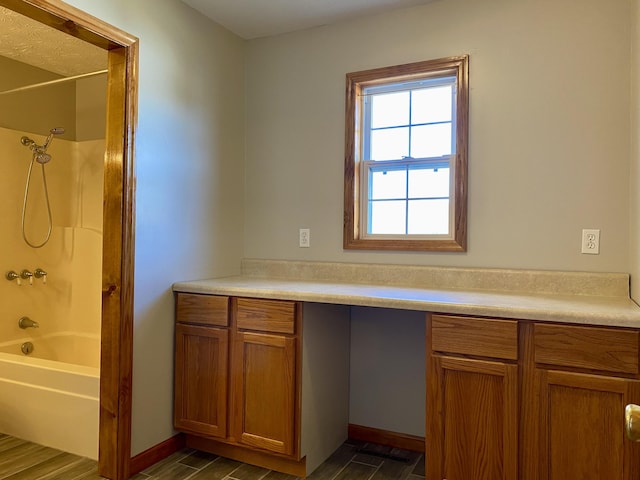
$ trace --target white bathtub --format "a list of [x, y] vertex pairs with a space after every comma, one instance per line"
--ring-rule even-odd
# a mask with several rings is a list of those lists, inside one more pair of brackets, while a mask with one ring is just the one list
[[[99, 370], [96, 363], [100, 353], [88, 354], [90, 348], [86, 344], [95, 343], [96, 338], [66, 333], [55, 334], [48, 338], [33, 338], [7, 344], [0, 344], [0, 432], [40, 444], [93, 459], [98, 459], [99, 397]], [[34, 352], [29, 356], [22, 354], [20, 347], [25, 340], [34, 343]], [[46, 355], [57, 360], [36, 357]]]

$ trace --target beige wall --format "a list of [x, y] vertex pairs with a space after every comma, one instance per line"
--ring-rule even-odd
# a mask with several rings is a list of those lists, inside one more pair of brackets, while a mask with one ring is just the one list
[[[65, 133], [64, 138], [74, 140], [75, 136], [76, 94], [73, 82], [63, 83], [15, 93], [0, 95], [0, 127], [15, 129], [45, 135], [54, 127], [65, 127]], [[0, 56], [0, 91], [31, 85], [60, 78], [62, 76], [4, 57]]]
[[106, 99], [107, 77], [106, 73], [96, 76], [83, 79], [76, 81], [76, 115], [75, 119], [76, 133], [76, 141], [82, 141], [100, 139], [105, 138], [106, 120]]
[[[439, 265], [606, 271], [629, 271], [629, 171], [631, 0], [537, 0], [447, 0], [379, 16], [248, 42], [245, 246], [245, 257]], [[394, 253], [342, 251], [345, 72], [461, 54], [470, 54], [469, 247], [467, 253]], [[601, 228], [601, 255], [593, 256], [579, 254], [582, 228]], [[311, 249], [297, 247], [298, 228], [311, 228]]]
[[632, 123], [630, 133], [631, 152], [630, 165], [630, 216], [629, 220], [630, 230], [629, 244], [630, 256], [628, 269], [631, 274], [631, 294], [636, 303], [640, 302], [640, 169], [640, 140], [639, 136], [640, 120], [640, 0], [633, 0], [633, 11], [631, 17], [633, 21], [633, 33], [631, 46], [632, 66], [632, 94], [630, 103], [632, 114]]
[[177, 0], [164, 0], [160, 9], [156, 0], [116, 1], [74, 0], [68, 2], [138, 37], [140, 41], [139, 98], [138, 126], [136, 134], [136, 238], [132, 452], [136, 454], [172, 436], [174, 331], [172, 283], [179, 280], [238, 273], [243, 248], [244, 42]]

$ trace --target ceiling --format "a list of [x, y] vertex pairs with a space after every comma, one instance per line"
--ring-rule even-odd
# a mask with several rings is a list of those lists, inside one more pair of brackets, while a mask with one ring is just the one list
[[[429, 3], [435, 0], [181, 0], [244, 39], [250, 39], [281, 34], [402, 8]], [[106, 69], [107, 59], [106, 51], [0, 6], [0, 55], [64, 76], [72, 76]]]
[[187, 4], [244, 39], [250, 39], [281, 34], [351, 19], [380, 13], [391, 10], [429, 3], [434, 0], [181, 0]]
[[18, 61], [64, 76], [71, 76], [105, 69], [107, 64], [107, 52], [100, 48], [54, 29], [0, 6], [0, 55]]

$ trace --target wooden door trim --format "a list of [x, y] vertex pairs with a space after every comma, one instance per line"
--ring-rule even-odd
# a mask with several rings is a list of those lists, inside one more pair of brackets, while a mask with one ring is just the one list
[[63, 32], [93, 44], [108, 51], [107, 131], [105, 140], [104, 183], [101, 357], [99, 454], [99, 474], [113, 480], [127, 480], [131, 470], [131, 428], [134, 259], [134, 197], [135, 187], [134, 164], [134, 141], [137, 118], [138, 56], [138, 39], [127, 33], [59, 0], [0, 0], [0, 5]]

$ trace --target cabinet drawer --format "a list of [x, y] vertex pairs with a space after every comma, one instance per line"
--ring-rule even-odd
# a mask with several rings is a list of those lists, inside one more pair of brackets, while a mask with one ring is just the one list
[[229, 322], [228, 317], [228, 313], [229, 297], [225, 296], [179, 293], [176, 302], [176, 318], [178, 322], [223, 326], [228, 326]]
[[518, 360], [518, 328], [517, 321], [479, 318], [433, 315], [431, 321], [432, 348], [434, 351], [513, 360]]
[[638, 350], [639, 332], [627, 330], [592, 327], [541, 324], [534, 324], [534, 335], [535, 361], [541, 364], [634, 374], [638, 373]]
[[251, 330], [280, 333], [295, 334], [295, 313], [296, 303], [288, 301], [256, 299], [240, 298], [235, 299], [236, 304], [237, 328]]

